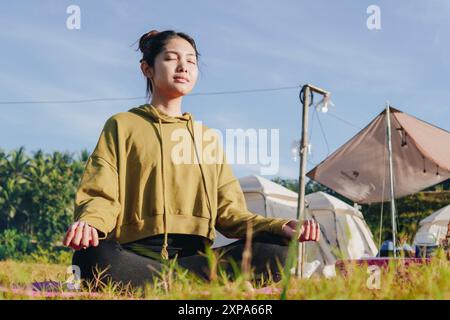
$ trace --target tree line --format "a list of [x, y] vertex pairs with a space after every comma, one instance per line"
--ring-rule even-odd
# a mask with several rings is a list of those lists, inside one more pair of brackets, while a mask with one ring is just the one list
[[90, 154], [85, 150], [78, 155], [72, 153], [55, 151], [51, 153], [44, 153], [41, 149], [30, 155], [25, 154], [25, 149], [21, 147], [8, 153], [0, 149], [0, 259], [12, 258], [44, 248], [48, 249], [56, 246], [72, 220], [74, 199], [77, 186], [83, 172], [85, 163]]

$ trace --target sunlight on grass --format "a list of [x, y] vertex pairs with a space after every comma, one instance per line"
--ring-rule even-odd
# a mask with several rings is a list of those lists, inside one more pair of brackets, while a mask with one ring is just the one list
[[[173, 261], [167, 264], [157, 279], [150, 283], [144, 288], [136, 288], [103, 280], [88, 284], [84, 282], [81, 289], [75, 292], [69, 292], [63, 285], [59, 293], [49, 297], [38, 293], [30, 295], [30, 291], [18, 292], [17, 288], [24, 289], [33, 282], [53, 280], [63, 283], [67, 280], [67, 265], [43, 264], [9, 261], [0, 261], [0, 299], [162, 299], [261, 299], [265, 300], [279, 299], [282, 287], [282, 282], [275, 283], [270, 280], [266, 282], [264, 287], [260, 287], [236, 266], [236, 273], [234, 279], [230, 279], [217, 264], [215, 260], [221, 258], [208, 251], [211, 266], [216, 266], [210, 276], [212, 280], [207, 282], [182, 269]], [[446, 299], [450, 299], [450, 268], [445, 256], [442, 252], [425, 265], [411, 265], [406, 267], [400, 263], [391, 263], [386, 269], [381, 269], [380, 284], [379, 289], [369, 289], [367, 283], [369, 275], [365, 266], [347, 265], [344, 273], [340, 273], [334, 278], [313, 277], [309, 279], [299, 279], [290, 277], [286, 299]]]

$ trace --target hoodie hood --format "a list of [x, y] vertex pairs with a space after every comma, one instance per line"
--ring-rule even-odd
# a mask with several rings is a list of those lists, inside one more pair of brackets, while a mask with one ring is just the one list
[[128, 111], [151, 119], [155, 122], [168, 123], [175, 123], [180, 122], [193, 121], [193, 117], [191, 113], [185, 112], [180, 116], [171, 116], [166, 114], [162, 111], [150, 104], [145, 104], [131, 109]]

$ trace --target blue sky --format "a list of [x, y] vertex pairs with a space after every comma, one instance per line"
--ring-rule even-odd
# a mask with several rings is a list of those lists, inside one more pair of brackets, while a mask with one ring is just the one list
[[[97, 98], [144, 97], [145, 82], [139, 68], [140, 55], [131, 46], [143, 33], [153, 29], [172, 29], [190, 34], [196, 40], [200, 55], [201, 74], [193, 93], [280, 87], [311, 83], [332, 91], [332, 99], [336, 106], [331, 112], [356, 126], [350, 126], [327, 114], [319, 114], [328, 142], [327, 148], [316, 119], [313, 126], [311, 162], [319, 162], [355, 134], [382, 110], [387, 99], [397, 108], [449, 131], [450, 113], [450, 35], [450, 2], [445, 0], [423, 1], [367, 1], [361, 0], [323, 1], [156, 1], [1, 1], [0, 101], [49, 100], [71, 100]], [[143, 100], [71, 104], [0, 104], [0, 148], [9, 150], [24, 146], [28, 152], [43, 149], [48, 152], [55, 150], [77, 152], [85, 148], [92, 151], [105, 121], [112, 115], [143, 103]], [[292, 141], [299, 138], [301, 127], [301, 112], [297, 89], [283, 91], [211, 96], [186, 96], [183, 102], [183, 111], [188, 111], [208, 126], [220, 130], [228, 128], [253, 128], [280, 129], [280, 176], [294, 178], [298, 177], [298, 162], [292, 161], [290, 148]], [[81, 30], [66, 29], [67, 8], [71, 3], [81, 7]], [[366, 27], [367, 7], [373, 4], [381, 8], [381, 30], [370, 30]], [[236, 176], [259, 173], [258, 165], [234, 165]]]

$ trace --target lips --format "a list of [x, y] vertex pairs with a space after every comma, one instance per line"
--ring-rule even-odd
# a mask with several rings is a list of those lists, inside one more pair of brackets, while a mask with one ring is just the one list
[[186, 83], [190, 81], [186, 78], [182, 76], [175, 76], [174, 79], [175, 81], [185, 83]]

